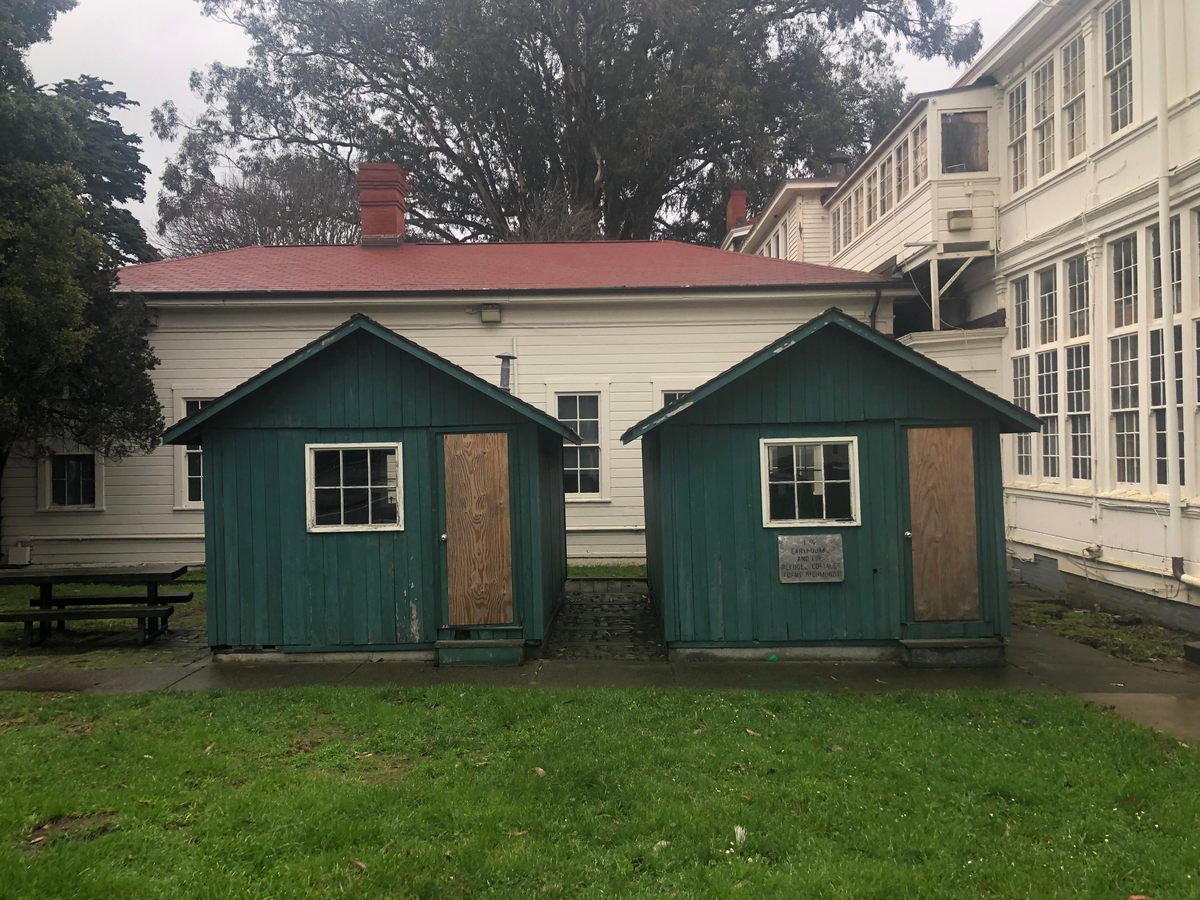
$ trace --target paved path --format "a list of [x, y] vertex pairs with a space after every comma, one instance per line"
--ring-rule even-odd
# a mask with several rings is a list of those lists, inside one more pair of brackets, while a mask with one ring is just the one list
[[514, 668], [442, 668], [411, 662], [205, 662], [176, 666], [0, 673], [0, 690], [110, 692], [176, 690], [251, 689], [320, 685], [365, 686], [427, 686], [443, 684], [470, 684], [548, 688], [638, 687], [653, 688], [799, 690], [860, 693], [899, 690], [994, 689], [1048, 690], [1076, 694], [1128, 718], [1190, 741], [1200, 741], [1200, 670], [1181, 664], [1150, 666], [1126, 662], [1080, 644], [1028, 628], [1016, 628], [1010, 641], [1007, 666], [994, 669], [914, 669], [895, 664], [776, 662], [670, 662], [666, 660], [542, 659]]

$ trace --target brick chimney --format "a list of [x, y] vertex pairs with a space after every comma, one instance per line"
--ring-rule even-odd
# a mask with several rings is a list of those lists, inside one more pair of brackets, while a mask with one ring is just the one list
[[836, 155], [828, 158], [828, 165], [831, 178], [841, 181], [845, 179], [849, 173], [850, 157], [842, 155]]
[[738, 189], [731, 192], [727, 202], [727, 231], [747, 222], [747, 191]]
[[408, 187], [407, 173], [396, 163], [364, 163], [359, 165], [357, 173], [357, 183], [359, 194], [361, 229], [361, 244], [365, 247], [397, 246], [403, 241]]

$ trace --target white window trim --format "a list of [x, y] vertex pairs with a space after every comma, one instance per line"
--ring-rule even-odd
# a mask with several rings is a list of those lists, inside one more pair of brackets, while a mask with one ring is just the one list
[[702, 382], [686, 376], [675, 377], [671, 376], [651, 380], [652, 392], [652, 402], [655, 404], [651, 412], [655, 412], [665, 408], [665, 393], [691, 393]]
[[614, 450], [611, 421], [609, 409], [610, 379], [600, 379], [592, 381], [579, 381], [547, 382], [545, 409], [550, 416], [557, 419], [557, 399], [559, 394], [576, 394], [593, 393], [599, 395], [599, 409], [600, 483], [600, 490], [598, 494], [563, 493], [567, 504], [611, 504], [611, 460]]
[[[105, 512], [105, 469], [103, 455], [92, 451], [61, 449], [38, 459], [37, 470], [37, 512], [56, 513]], [[90, 452], [95, 461], [95, 502], [91, 505], [55, 505], [51, 503], [52, 489], [51, 457], [61, 455], [87, 455]]]
[[[807, 437], [760, 438], [760, 484], [763, 528], [809, 528], [860, 527], [862, 523], [860, 506], [859, 485], [858, 437], [854, 436], [821, 436]], [[849, 454], [852, 520], [774, 520], [770, 519], [768, 447], [778, 445], [807, 445], [845, 443], [851, 448]]]
[[[309, 533], [404, 531], [404, 462], [402, 442], [343, 442], [304, 444], [305, 462], [305, 492], [306, 526]], [[338, 525], [315, 525], [315, 491], [313, 464], [315, 450], [391, 449], [397, 453], [397, 507], [398, 521], [394, 524]]]
[[[172, 385], [172, 405], [174, 412], [174, 423], [180, 422], [185, 416], [187, 400], [207, 399], [211, 401], [220, 397], [231, 389], [232, 385], [224, 384], [220, 385], [206, 383], [193, 385]], [[187, 490], [186, 447], [182, 445], [173, 446], [173, 511], [186, 511], [203, 510], [204, 506], [203, 501], [187, 501]]]

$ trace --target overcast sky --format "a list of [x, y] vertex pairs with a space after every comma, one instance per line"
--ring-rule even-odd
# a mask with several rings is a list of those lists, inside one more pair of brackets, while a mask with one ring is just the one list
[[[174, 149], [150, 134], [150, 111], [167, 99], [175, 101], [185, 119], [193, 117], [203, 108], [188, 89], [189, 73], [214, 61], [236, 64], [243, 61], [249, 44], [239, 29], [203, 17], [197, 0], [79, 0], [77, 7], [57, 19], [50, 42], [33, 47], [28, 60], [38, 82], [49, 83], [87, 73], [108, 80], [141, 104], [121, 117], [126, 129], [143, 137], [143, 161], [151, 169], [146, 202], [134, 208], [148, 233], [153, 233], [159, 172]], [[990, 45], [1022, 12], [1028, 3], [990, 0], [957, 0], [957, 21], [981, 20], [986, 45]], [[943, 62], [901, 58], [910, 89], [918, 92], [948, 87], [955, 71]]]

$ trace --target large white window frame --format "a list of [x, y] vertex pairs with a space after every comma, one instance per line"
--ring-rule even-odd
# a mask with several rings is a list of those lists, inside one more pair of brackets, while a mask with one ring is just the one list
[[1064, 163], [1083, 155], [1086, 150], [1086, 91], [1087, 83], [1086, 62], [1087, 54], [1084, 36], [1080, 33], [1061, 48], [1062, 102]]
[[1034, 144], [1036, 152], [1035, 167], [1039, 181], [1052, 173], [1055, 168], [1056, 158], [1056, 146], [1055, 116], [1057, 109], [1057, 101], [1055, 87], [1055, 59], [1052, 57], [1034, 70], [1032, 77], [1033, 93], [1033, 122]]
[[1103, 64], [1108, 130], [1109, 136], [1116, 135], [1134, 123], [1133, 25], [1131, 0], [1118, 0], [1102, 11], [1101, 26], [1104, 44]]
[[[312, 533], [404, 531], [404, 459], [402, 442], [338, 442], [334, 443], [308, 443], [304, 444], [305, 464], [305, 498], [307, 531]], [[316, 524], [315, 454], [320, 451], [389, 450], [395, 452], [396, 466], [395, 503], [397, 514], [397, 521], [393, 523], [339, 524]], [[364, 489], [358, 485], [346, 485], [339, 483], [338, 489], [344, 493], [347, 488]], [[373, 479], [369, 479], [372, 483], [364, 488], [368, 490], [376, 487]], [[385, 488], [381, 482], [379, 489]]]
[[[39, 458], [37, 466], [37, 508], [39, 512], [65, 513], [78, 512], [103, 512], [105, 508], [105, 484], [104, 459], [100, 454], [87, 450], [64, 450]], [[90, 456], [93, 460], [93, 504], [53, 504], [53, 458], [69, 456]]]
[[[176, 423], [186, 417], [189, 402], [199, 401], [208, 403], [226, 393], [231, 385], [225, 384], [207, 383], [187, 384], [171, 385], [172, 399]], [[188, 491], [188, 454], [191, 446], [178, 445], [173, 448], [174, 452], [174, 466], [173, 507], [174, 511], [195, 510], [203, 510], [203, 501], [190, 501]]]
[[1009, 132], [1008, 137], [1010, 177], [1010, 191], [1014, 194], [1018, 193], [1028, 186], [1028, 107], [1026, 82], [1023, 80], [1009, 91], [1007, 97]]
[[[599, 491], [595, 493], [566, 493], [564, 484], [565, 501], [569, 504], [582, 504], [611, 503], [611, 470], [612, 446], [610, 440], [610, 416], [609, 407], [610, 381], [598, 379], [594, 381], [576, 381], [552, 382], [547, 384], [547, 413], [558, 419], [559, 396], [598, 395], [598, 443], [589, 446], [597, 446], [599, 453]], [[578, 446], [564, 441], [564, 449]]]
[[[759, 440], [760, 458], [760, 481], [763, 528], [811, 528], [856, 527], [861, 525], [858, 447], [858, 438], [854, 436], [816, 436], [806, 437], [763, 438]], [[770, 513], [770, 475], [769, 452], [771, 447], [784, 446], [815, 446], [820, 447], [842, 443], [848, 446], [848, 460], [851, 514], [851, 519], [806, 519], [774, 520]], [[821, 470], [824, 475], [823, 449], [817, 451], [822, 456]], [[821, 485], [826, 482], [822, 476]]]

